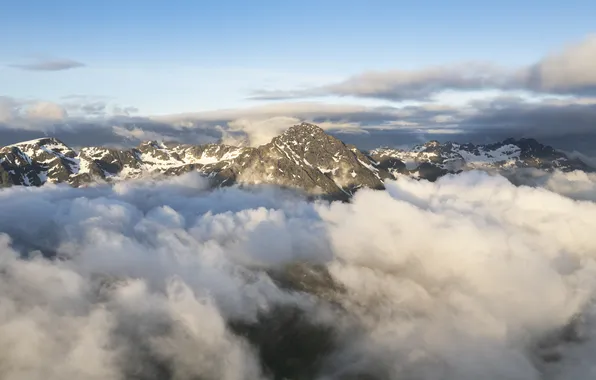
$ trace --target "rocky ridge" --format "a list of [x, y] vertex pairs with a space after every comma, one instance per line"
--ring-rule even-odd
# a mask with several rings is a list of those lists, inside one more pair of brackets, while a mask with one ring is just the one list
[[267, 144], [257, 147], [239, 147], [220, 144], [192, 145], [147, 141], [132, 149], [122, 150], [100, 147], [85, 147], [76, 152], [58, 139], [48, 137], [6, 146], [0, 149], [0, 186], [39, 186], [49, 183], [67, 183], [76, 187], [99, 181], [111, 182], [150, 175], [177, 175], [191, 171], [198, 171], [213, 181], [214, 187], [236, 184], [268, 184], [301, 189], [310, 194], [345, 198], [361, 187], [381, 189], [384, 180], [404, 175], [433, 181], [445, 174], [475, 169], [488, 170], [509, 170], [517, 168], [535, 167], [544, 170], [591, 170], [586, 165], [532, 139], [509, 140], [487, 145], [430, 142], [405, 150], [382, 148], [364, 152], [329, 135], [316, 125], [303, 123], [290, 128]]

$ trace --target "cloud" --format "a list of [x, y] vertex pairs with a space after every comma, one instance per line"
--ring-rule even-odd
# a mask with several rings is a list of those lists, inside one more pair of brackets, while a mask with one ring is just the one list
[[227, 109], [194, 113], [171, 115], [151, 118], [155, 121], [191, 128], [198, 126], [209, 127], [221, 132], [222, 137], [226, 142], [236, 144], [242, 143], [247, 145], [256, 146], [267, 143], [274, 137], [282, 133], [290, 127], [304, 121], [315, 123], [328, 132], [365, 133], [360, 121], [373, 118], [380, 120], [394, 117], [399, 111], [395, 109], [388, 109], [362, 106], [358, 105], [332, 104], [313, 102], [293, 102], [291, 103], [272, 104], [236, 109]]
[[48, 135], [60, 138], [66, 137], [66, 141], [72, 142], [75, 146], [97, 144], [110, 144], [115, 142], [115, 135], [112, 130], [112, 124], [115, 118], [124, 118], [128, 121], [135, 112], [134, 107], [124, 107], [96, 97], [84, 96], [69, 97], [61, 102], [56, 102], [33, 99], [22, 99], [0, 96], [0, 127], [2, 140], [0, 144], [8, 144]]
[[29, 106], [26, 110], [26, 117], [35, 119], [50, 120], [64, 120], [68, 115], [66, 110], [59, 105], [54, 103], [48, 102], [36, 102]]
[[583, 162], [587, 165], [595, 169], [596, 169], [596, 159], [595, 157], [591, 157], [584, 154], [575, 150], [576, 151], [570, 151], [572, 152], [566, 151], [562, 152], [567, 155], [569, 157], [574, 159], [578, 159]]
[[0, 123], [17, 125], [21, 128], [35, 129], [40, 128], [44, 129], [56, 121], [60, 121], [66, 119], [68, 115], [67, 111], [61, 106], [53, 102], [41, 101], [21, 100], [8, 97], [0, 97]]
[[16, 114], [18, 110], [18, 103], [13, 98], [2, 96], [0, 96], [0, 122], [5, 122], [14, 119]]
[[573, 199], [596, 202], [596, 174], [577, 171], [569, 173], [555, 172], [549, 173], [535, 169], [529, 169], [516, 170], [506, 175], [514, 184], [545, 188], [553, 192], [564, 195]]
[[[247, 118], [236, 119], [226, 123], [226, 126], [221, 128], [223, 142], [232, 145], [241, 145], [258, 146], [269, 143], [275, 137], [281, 134], [294, 125], [298, 124], [307, 119], [295, 117], [277, 116], [265, 119], [253, 119]], [[364, 133], [365, 131], [356, 123], [323, 121], [316, 124], [324, 130], [346, 133]]]
[[78, 96], [70, 97], [61, 103], [54, 103], [56, 107], [62, 107], [67, 117], [59, 123], [55, 120], [33, 120], [23, 109], [38, 101], [33, 101], [5, 98], [6, 110], [0, 112], [13, 115], [0, 121], [4, 137], [16, 134], [4, 143], [8, 144], [37, 137], [34, 132], [51, 133], [68, 144], [83, 145], [120, 144], [125, 145], [137, 144], [146, 138], [197, 144], [223, 141], [236, 144], [241, 143], [256, 146], [267, 142], [293, 125], [304, 121], [316, 123], [328, 132], [355, 135], [362, 135], [369, 128], [419, 127], [424, 118], [420, 112], [435, 115], [448, 111], [447, 107], [425, 106], [416, 110], [391, 107], [374, 107], [351, 104], [330, 104], [315, 102], [294, 102], [234, 109], [229, 109], [154, 117], [135, 115], [135, 108], [110, 105], [109, 101], [95, 97]]
[[[352, 104], [334, 104], [317, 101], [288, 101], [248, 107], [154, 117], [150, 115], [140, 115], [135, 107], [118, 103], [114, 98], [81, 94], [70, 95], [54, 101], [0, 97], [0, 145], [36, 138], [46, 134], [53, 135], [73, 145], [112, 145], [129, 146], [137, 144], [145, 137], [198, 144], [220, 141], [257, 145], [265, 143], [294, 123], [305, 121], [317, 124], [329, 132], [369, 150], [379, 144], [406, 145], [422, 139], [446, 136], [451, 140], [477, 142], [484, 133], [483, 143], [510, 137], [532, 137], [565, 142], [560, 148], [593, 155], [586, 146], [594, 141], [596, 120], [594, 95], [596, 72], [591, 62], [596, 53], [596, 36], [588, 36], [582, 41], [569, 45], [526, 66], [504, 67], [484, 62], [471, 62], [409, 70], [396, 70], [361, 73], [345, 80], [316, 87], [288, 91], [260, 93], [257, 97], [264, 99], [315, 97], [327, 95], [390, 100], [418, 100], [391, 106], [361, 105], [355, 99]], [[495, 88], [500, 95], [490, 100], [485, 93], [482, 99], [459, 105], [441, 105], [442, 96], [452, 92], [475, 91]], [[26, 66], [42, 68], [44, 62], [57, 69], [73, 60], [40, 60]], [[575, 148], [571, 139], [585, 147]]]
[[43, 60], [41, 59], [34, 62], [23, 64], [13, 64], [9, 66], [15, 68], [16, 68], [28, 71], [60, 71], [83, 67], [86, 65], [75, 60], [65, 59], [55, 59]]
[[119, 126], [113, 126], [112, 129], [115, 135], [121, 136], [125, 139], [136, 141], [151, 141], [149, 140], [163, 141], [168, 140], [168, 136], [157, 132], [152, 131], [148, 131], [137, 127], [130, 128], [126, 128]]
[[528, 89], [540, 92], [585, 95], [596, 95], [596, 69], [590, 63], [596, 59], [596, 35], [590, 35], [582, 41], [568, 46], [560, 51], [546, 57], [539, 62], [529, 68], [526, 80]]
[[276, 136], [282, 133], [292, 126], [300, 123], [300, 119], [293, 117], [276, 116], [271, 118], [263, 120], [237, 119], [227, 123], [227, 129], [222, 128], [223, 142], [232, 145], [241, 145], [260, 146], [268, 143]]
[[[505, 378], [519, 380], [589, 378], [596, 346], [592, 332], [595, 326], [596, 244], [592, 238], [596, 223], [596, 204], [555, 194], [579, 194], [561, 186], [516, 187], [504, 178], [473, 171], [432, 183], [404, 178], [387, 182], [387, 191], [360, 190], [351, 203], [308, 203], [294, 194], [269, 187], [207, 191], [207, 184], [195, 173], [161, 182], [143, 180], [76, 189], [60, 186], [0, 190], [0, 230], [4, 232], [0, 241], [0, 343], [11, 350], [0, 350], [0, 377], [8, 379], [172, 379], [216, 378], [220, 379], [301, 378], [442, 379], [465, 380]], [[556, 181], [577, 189], [572, 174], [560, 174]], [[43, 254], [60, 256], [61, 260], [42, 258]]]
[[117, 106], [113, 106], [112, 111], [113, 114], [119, 116], [133, 116], [131, 115], [136, 114], [140, 111], [137, 107], [129, 106], [125, 107]]
[[467, 63], [449, 67], [442, 66], [414, 71], [396, 70], [380, 72], [368, 72], [354, 76], [338, 83], [300, 91], [282, 92], [257, 92], [252, 99], [266, 100], [300, 98], [335, 95], [340, 96], [351, 96], [367, 98], [386, 99], [395, 101], [410, 100], [427, 100], [432, 95], [447, 90], [458, 90], [463, 91], [490, 88], [512, 88], [514, 84], [513, 79], [506, 74], [504, 70], [488, 64], [476, 63]]
[[479, 143], [490, 143], [508, 138], [530, 137], [568, 151], [576, 150], [587, 155], [596, 156], [593, 146], [596, 141], [596, 100], [592, 98], [544, 97], [539, 100], [504, 94], [492, 98], [476, 99], [458, 106], [435, 103], [424, 103], [400, 106], [368, 106], [357, 104], [310, 102], [284, 102], [242, 108], [207, 111], [154, 117], [138, 115], [134, 107], [120, 106], [112, 100], [89, 96], [70, 97], [59, 103], [0, 97], [0, 146], [48, 135], [52, 135], [75, 147], [93, 145], [132, 147], [147, 139], [196, 144], [220, 142], [256, 146], [266, 143], [292, 125], [305, 121], [317, 124], [329, 133], [362, 149], [372, 149], [381, 145], [396, 146], [412, 145], [432, 139]]
[[594, 127], [596, 119], [596, 103], [591, 102], [584, 104], [580, 102], [546, 102], [533, 103], [525, 102], [490, 103], [478, 108], [474, 114], [461, 118], [458, 123], [461, 127], [471, 130], [481, 131], [485, 129], [499, 130], [503, 133], [512, 133], [529, 135], [536, 137], [587, 134], [594, 134], [596, 131]]
[[596, 57], [596, 35], [589, 35], [581, 42], [568, 46], [560, 51], [550, 55], [529, 66], [514, 68], [501, 67], [492, 63], [470, 62], [444, 66], [438, 66], [416, 70], [371, 71], [353, 76], [341, 82], [310, 88], [287, 91], [256, 91], [251, 98], [261, 100], [288, 99], [328, 96], [344, 96], [380, 99], [395, 101], [414, 100], [429, 100], [435, 95], [448, 90], [463, 91], [492, 90], [523, 90], [540, 93], [575, 95], [596, 95], [596, 68], [590, 64]]
[[[370, 107], [354, 104], [341, 104], [314, 102], [305, 102], [298, 102], [275, 103], [242, 108], [226, 109], [191, 113], [177, 114], [155, 117], [155, 120], [167, 122], [178, 121], [189, 121], [198, 120], [216, 122], [235, 120], [240, 118], [253, 119], [264, 119], [281, 116], [304, 118], [310, 118], [314, 119], [332, 116], [336, 118], [357, 114], [373, 110], [378, 110], [382, 112], [383, 108]], [[390, 107], [386, 109], [392, 111], [396, 108]]]

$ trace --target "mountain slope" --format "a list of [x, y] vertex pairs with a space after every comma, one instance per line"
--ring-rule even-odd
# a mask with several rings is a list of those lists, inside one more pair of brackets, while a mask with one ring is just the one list
[[549, 146], [543, 145], [533, 139], [508, 139], [501, 142], [483, 145], [461, 144], [450, 142], [442, 144], [436, 141], [432, 141], [416, 146], [409, 150], [399, 150], [384, 148], [376, 149], [370, 152], [371, 157], [393, 173], [398, 172], [411, 175], [415, 177], [433, 180], [445, 174], [477, 169], [484, 170], [512, 170], [518, 168], [535, 168], [548, 171], [556, 170], [569, 171], [577, 170], [590, 171], [589, 167], [578, 159], [571, 159], [562, 153]]
[[27, 186], [40, 186], [46, 183], [68, 183], [73, 186], [81, 186], [98, 181], [114, 181], [151, 175], [177, 175], [191, 171], [198, 171], [211, 179], [216, 186], [224, 186], [236, 183], [247, 184], [269, 184], [302, 189], [311, 194], [347, 198], [359, 187], [382, 188], [384, 179], [405, 175], [432, 180], [446, 174], [475, 169], [490, 170], [507, 170], [516, 168], [533, 167], [545, 170], [590, 170], [586, 165], [532, 139], [513, 140], [509, 139], [499, 143], [486, 145], [429, 142], [406, 151], [382, 148], [366, 153], [327, 134], [314, 124], [302, 123], [291, 128], [267, 144], [257, 147], [238, 147], [220, 144], [190, 145], [149, 141], [127, 151], [100, 147], [83, 147], [78, 153], [57, 139], [43, 138], [11, 145], [0, 149], [0, 186], [22, 185]]

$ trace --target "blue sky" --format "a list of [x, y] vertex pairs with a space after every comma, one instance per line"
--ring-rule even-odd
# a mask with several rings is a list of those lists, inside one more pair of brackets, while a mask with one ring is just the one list
[[[596, 7], [593, 1], [455, 1], [310, 1], [230, 1], [121, 1], [19, 0], [3, 6], [0, 15], [0, 78], [2, 95], [18, 98], [39, 99], [60, 102], [62, 97], [74, 94], [100, 96], [124, 106], [135, 106], [144, 114], [164, 114], [246, 106], [256, 103], [245, 99], [252, 90], [301, 87], [339, 81], [351, 75], [371, 70], [410, 69], [474, 60], [517, 66], [533, 63], [548, 53], [593, 32]], [[7, 66], [49, 59], [69, 59], [84, 63], [85, 67], [59, 71], [29, 71]]]

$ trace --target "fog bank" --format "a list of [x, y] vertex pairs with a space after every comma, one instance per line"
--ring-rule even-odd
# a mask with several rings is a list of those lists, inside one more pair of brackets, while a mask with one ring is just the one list
[[212, 189], [196, 172], [162, 181], [142, 180], [77, 189], [64, 186], [16, 187], [0, 191], [0, 376], [5, 380], [111, 379], [357, 379], [467, 380], [486, 379], [588, 379], [594, 377], [596, 310], [592, 301], [596, 290], [596, 214], [595, 177], [582, 173], [546, 173], [526, 171], [510, 176], [515, 185], [502, 176], [473, 172], [444, 177], [433, 183], [405, 178], [386, 182], [386, 191], [360, 190], [350, 203], [308, 202], [297, 194], [270, 187]]

